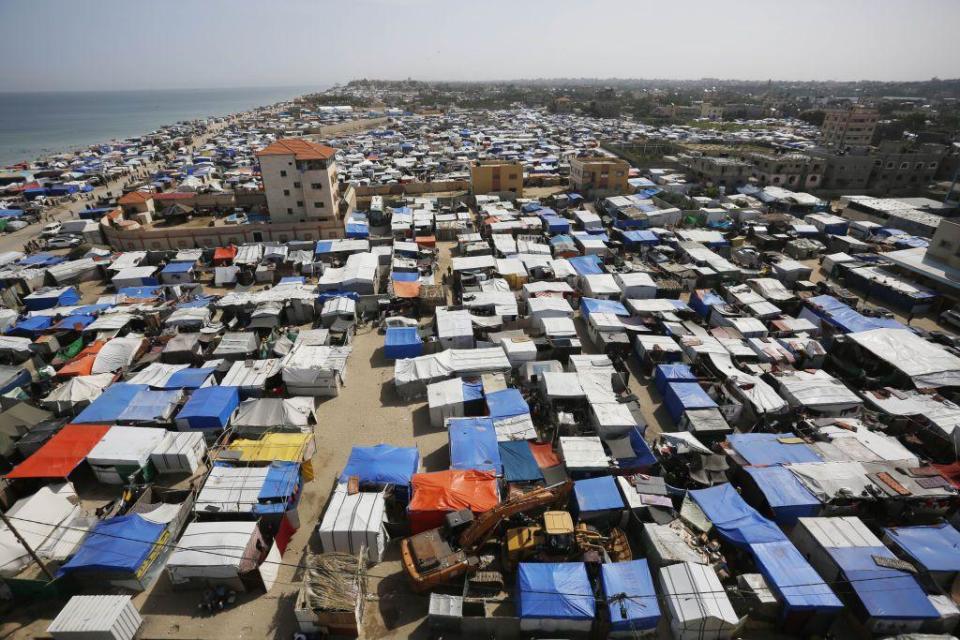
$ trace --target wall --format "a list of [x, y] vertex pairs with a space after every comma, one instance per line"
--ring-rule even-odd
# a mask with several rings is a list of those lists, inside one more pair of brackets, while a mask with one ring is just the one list
[[319, 142], [322, 138], [372, 129], [386, 124], [390, 121], [388, 117], [380, 117], [376, 118], [366, 119], [352, 121], [330, 125], [326, 125], [310, 129], [308, 137], [312, 138]]
[[325, 228], [315, 222], [299, 223], [256, 223], [252, 224], [208, 227], [175, 227], [155, 229], [120, 230], [109, 224], [105, 219], [101, 224], [101, 230], [107, 243], [115, 250], [165, 250], [204, 247], [213, 247], [258, 242], [286, 242], [292, 240], [314, 240], [343, 237], [343, 228], [333, 229]]

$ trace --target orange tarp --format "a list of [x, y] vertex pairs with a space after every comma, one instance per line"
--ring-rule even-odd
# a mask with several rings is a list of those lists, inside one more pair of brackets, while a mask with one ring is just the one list
[[215, 249], [213, 260], [216, 261], [231, 261], [237, 254], [237, 248], [234, 246], [229, 246], [227, 247], [219, 247]]
[[5, 476], [9, 479], [24, 478], [66, 478], [82, 462], [92, 449], [103, 437], [111, 427], [107, 425], [86, 425], [68, 424], [38, 450]]
[[435, 236], [421, 236], [416, 238], [416, 242], [418, 246], [435, 247], [436, 243], [436, 239]]
[[539, 468], [543, 469], [559, 465], [561, 461], [553, 450], [550, 443], [537, 443], [529, 442], [531, 452]]
[[409, 282], [405, 281], [393, 281], [392, 283], [395, 297], [402, 298], [418, 298], [420, 291], [421, 283], [418, 281]]
[[412, 531], [416, 533], [438, 527], [442, 525], [444, 516], [447, 512], [470, 509], [475, 515], [490, 510], [499, 503], [496, 477], [493, 472], [472, 470], [449, 470], [437, 472], [413, 474], [411, 482], [412, 486], [412, 497], [408, 510]]
[[107, 343], [104, 341], [95, 341], [86, 347], [72, 359], [57, 371], [57, 375], [61, 377], [81, 376], [90, 375], [93, 364], [100, 350]]

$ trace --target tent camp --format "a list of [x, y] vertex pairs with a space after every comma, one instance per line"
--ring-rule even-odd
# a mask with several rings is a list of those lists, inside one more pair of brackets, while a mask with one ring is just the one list
[[256, 522], [244, 521], [216, 522], [200, 522], [194, 521], [187, 526], [166, 564], [166, 570], [172, 584], [182, 587], [207, 587], [211, 585], [224, 585], [238, 591], [245, 591], [249, 580], [244, 580], [260, 566], [266, 554], [261, 550], [265, 544]]
[[385, 500], [382, 492], [360, 492], [350, 495], [344, 483], [338, 483], [333, 491], [322, 519], [317, 529], [324, 553], [339, 552], [355, 555], [365, 546], [368, 560], [373, 564], [382, 561], [388, 539], [385, 528]]

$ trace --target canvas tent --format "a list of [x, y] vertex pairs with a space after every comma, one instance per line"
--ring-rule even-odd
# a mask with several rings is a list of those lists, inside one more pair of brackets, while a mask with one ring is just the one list
[[375, 563], [382, 561], [388, 539], [385, 528], [385, 500], [382, 492], [359, 492], [351, 495], [347, 492], [346, 485], [341, 483], [336, 486], [329, 500], [326, 510], [317, 530], [324, 553], [338, 552], [356, 555], [365, 545], [368, 562]]
[[180, 586], [195, 584], [202, 586], [213, 584], [224, 584], [235, 589], [243, 589], [243, 583], [240, 578], [257, 568], [264, 554], [260, 549], [264, 544], [256, 522], [249, 521], [207, 522], [194, 521], [187, 526], [166, 564], [166, 569], [172, 584]]

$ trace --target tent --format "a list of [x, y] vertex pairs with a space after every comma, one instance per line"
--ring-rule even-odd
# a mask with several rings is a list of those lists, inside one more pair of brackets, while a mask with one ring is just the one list
[[946, 522], [941, 524], [894, 527], [884, 528], [885, 539], [925, 573], [948, 594], [960, 570], [960, 531]]
[[138, 514], [129, 514], [101, 521], [96, 524], [75, 554], [57, 573], [57, 577], [72, 576], [83, 582], [91, 582], [141, 591], [146, 587], [143, 578], [157, 556], [153, 552], [166, 529], [166, 524], [154, 522]]
[[[24, 523], [17, 527], [18, 532], [34, 552], [44, 560], [61, 562], [71, 555], [86, 534], [88, 520], [79, 504], [75, 504], [76, 496], [70, 483], [42, 487], [35, 493], [16, 501], [6, 513], [9, 518]], [[20, 541], [6, 525], [0, 523], [0, 577], [13, 578], [33, 563], [30, 554]]]
[[531, 448], [531, 443], [524, 440], [498, 442], [500, 458], [503, 466], [504, 479], [508, 482], [534, 482], [543, 480], [543, 474]]
[[191, 262], [172, 262], [164, 267], [160, 274], [160, 281], [164, 284], [169, 285], [190, 283], [194, 281], [194, 264]]
[[697, 382], [697, 377], [693, 372], [688, 364], [682, 363], [657, 364], [654, 374], [654, 380], [656, 388], [662, 395], [665, 394], [667, 384], [671, 382]]
[[529, 414], [530, 410], [520, 391], [515, 388], [508, 388], [486, 394], [486, 402], [490, 418], [494, 420], [522, 415]]
[[599, 476], [594, 478], [576, 480], [574, 484], [574, 503], [578, 519], [584, 522], [618, 524], [625, 506], [623, 499], [615, 480], [612, 476]]
[[67, 425], [57, 433], [37, 451], [5, 476], [9, 479], [42, 478], [66, 478], [83, 462], [90, 451], [111, 428], [107, 425]]
[[231, 421], [232, 426], [239, 434], [258, 434], [267, 431], [302, 432], [311, 430], [311, 422], [315, 422], [315, 398], [298, 396], [290, 398], [270, 398], [248, 399], [240, 403]]
[[743, 468], [754, 481], [758, 490], [772, 513], [773, 520], [782, 526], [793, 525], [799, 517], [809, 517], [818, 515], [822, 506], [820, 501], [803, 485], [789, 469], [776, 465], [759, 467], [749, 466]]
[[150, 460], [159, 474], [194, 474], [200, 466], [207, 452], [207, 447], [202, 433], [192, 432], [165, 432], [164, 438], [153, 450], [150, 455]]
[[126, 484], [129, 477], [142, 473], [145, 481], [151, 481], [155, 470], [150, 462], [151, 453], [164, 439], [166, 434], [165, 430], [148, 427], [115, 426], [110, 428], [88, 453], [86, 457], [99, 483], [118, 485]]
[[98, 350], [91, 366], [90, 373], [95, 374], [113, 372], [131, 365], [145, 343], [142, 336], [130, 335], [125, 337], [112, 339], [108, 341]]
[[103, 390], [113, 382], [114, 375], [110, 373], [73, 377], [57, 387], [41, 400], [41, 405], [59, 414], [73, 412], [88, 405], [102, 394]]
[[256, 522], [241, 521], [219, 522], [204, 522], [194, 521], [187, 526], [166, 564], [166, 569], [172, 585], [183, 585], [196, 582], [203, 586], [211, 584], [224, 584], [236, 589], [244, 587], [240, 578], [255, 570], [262, 561], [264, 542]]
[[787, 432], [782, 434], [768, 433], [756, 433], [732, 434], [728, 437], [728, 441], [733, 451], [749, 465], [763, 466], [810, 462], [819, 462], [824, 460], [813, 448], [791, 433]]
[[101, 395], [97, 398], [77, 416], [74, 418], [74, 422], [79, 424], [86, 423], [109, 423], [116, 422], [121, 414], [139, 393], [150, 388], [145, 385], [138, 385], [127, 383], [115, 383], [105, 389]]
[[343, 470], [340, 475], [340, 482], [346, 482], [351, 475], [357, 477], [362, 487], [370, 486], [379, 489], [389, 484], [394, 485], [406, 496], [413, 476], [419, 467], [420, 462], [418, 450], [414, 447], [397, 447], [386, 444], [365, 447], [354, 446]]
[[37, 291], [23, 298], [24, 305], [28, 311], [36, 311], [58, 307], [76, 305], [80, 300], [80, 296], [75, 287], [65, 287], [63, 288], [46, 289]]
[[446, 513], [465, 509], [469, 509], [476, 515], [492, 509], [499, 503], [496, 477], [493, 472], [473, 470], [451, 470], [428, 473], [414, 474], [411, 481], [412, 489], [412, 496], [408, 509], [408, 513], [412, 532], [417, 533], [441, 526]]
[[447, 429], [449, 438], [451, 469], [466, 470], [472, 469], [490, 471], [498, 475], [502, 475], [502, 465], [497, 444], [497, 436], [492, 421], [488, 418], [452, 418], [447, 421]]
[[386, 329], [385, 344], [385, 357], [389, 359], [412, 358], [422, 355], [423, 349], [423, 342], [416, 327], [390, 327]]
[[157, 391], [149, 389], [144, 389], [135, 395], [117, 417], [117, 422], [152, 423], [166, 423], [170, 421], [176, 408], [182, 400], [183, 392], [179, 390], [169, 390]]
[[362, 546], [366, 546], [367, 559], [373, 564], [382, 561], [388, 539], [385, 528], [385, 500], [383, 492], [360, 492], [350, 495], [347, 490], [346, 484], [338, 483], [335, 488], [317, 530], [324, 553], [340, 552], [354, 555], [358, 554]]
[[660, 588], [670, 615], [670, 624], [673, 636], [677, 640], [726, 640], [734, 636], [738, 629], [740, 622], [722, 584], [711, 566], [687, 562], [682, 562], [660, 568], [659, 575]]
[[675, 423], [680, 424], [681, 419], [686, 411], [694, 409], [709, 409], [718, 408], [717, 404], [698, 383], [690, 382], [671, 382], [666, 385], [664, 400], [670, 414]]
[[655, 630], [660, 618], [660, 609], [657, 595], [646, 558], [625, 562], [605, 563], [601, 565], [601, 580], [610, 622], [610, 637], [634, 638], [634, 633]]
[[217, 386], [195, 389], [176, 417], [177, 428], [184, 431], [195, 429], [206, 430], [221, 430], [226, 428], [234, 411], [239, 405], [239, 392], [237, 387]]
[[427, 386], [427, 395], [431, 426], [438, 428], [443, 427], [447, 419], [451, 418], [462, 417], [466, 414], [468, 406], [480, 405], [484, 397], [482, 385], [479, 381], [468, 382], [460, 378], [453, 378], [434, 383]]
[[544, 634], [563, 635], [590, 632], [596, 612], [595, 596], [584, 564], [577, 562], [564, 563], [520, 563], [517, 578], [517, 596], [518, 612], [522, 632], [539, 636]]

